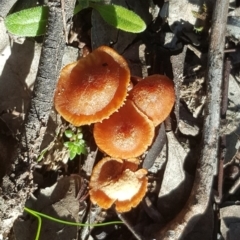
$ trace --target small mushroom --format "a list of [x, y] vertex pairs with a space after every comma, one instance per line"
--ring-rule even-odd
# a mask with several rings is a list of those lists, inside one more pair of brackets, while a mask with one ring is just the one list
[[121, 160], [123, 159], [114, 159], [107, 156], [97, 163], [93, 170], [89, 184], [90, 190], [89, 192], [91, 201], [95, 204], [98, 204], [101, 208], [107, 209], [111, 207], [114, 202], [118, 212], [126, 212], [137, 206], [140, 202], [144, 196], [147, 190], [147, 176], [146, 178], [147, 170], [145, 169], [138, 169], [139, 160], [137, 159]]
[[107, 118], [120, 107], [123, 105], [127, 95], [127, 91], [130, 80], [130, 72], [127, 63], [123, 57], [121, 56], [111, 48], [106, 46], [103, 46], [98, 48], [84, 58], [82, 58], [78, 61], [70, 64], [64, 67], [61, 72], [59, 80], [57, 85], [54, 99], [55, 107], [59, 114], [66, 120], [76, 126], [94, 123]]
[[139, 109], [149, 117], [153, 122], [156, 127], [158, 125], [165, 120], [170, 113], [174, 104], [175, 100], [175, 94], [173, 81], [166, 76], [162, 75], [155, 74], [147, 77], [141, 81], [136, 84], [130, 92], [128, 98], [132, 100], [137, 107]]
[[98, 147], [104, 152], [113, 157], [125, 159], [139, 156], [145, 151], [152, 142], [154, 135], [154, 126], [152, 121], [148, 119], [146, 115], [136, 108], [132, 101], [127, 100], [125, 104], [116, 112], [112, 114], [109, 118], [104, 120], [100, 123], [96, 123], [93, 130], [94, 136], [95, 141]]

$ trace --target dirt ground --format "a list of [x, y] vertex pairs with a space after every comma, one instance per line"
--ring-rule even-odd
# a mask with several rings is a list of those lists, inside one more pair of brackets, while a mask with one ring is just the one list
[[[213, 0], [174, 0], [168, 1], [116, 0], [111, 2], [128, 8], [138, 14], [147, 23], [147, 28], [144, 32], [136, 34], [121, 31], [107, 24], [95, 10], [86, 9], [76, 15], [67, 22], [68, 38], [62, 59], [58, 60], [62, 67], [86, 56], [95, 49], [101, 46], [108, 46], [116, 50], [127, 62], [133, 82], [141, 78], [156, 74], [166, 75], [173, 80], [176, 98], [174, 107], [165, 121], [156, 127], [153, 141], [146, 151], [138, 157], [140, 162], [139, 167], [147, 170], [148, 186], [144, 197], [136, 207], [125, 213], [117, 212], [114, 204], [108, 209], [104, 209], [91, 202], [89, 195], [89, 183], [94, 167], [106, 154], [99, 150], [93, 136], [93, 124], [82, 126], [81, 129], [86, 146], [87, 154], [76, 155], [73, 160], [69, 159], [69, 153], [64, 143], [68, 140], [64, 133], [67, 128], [76, 133], [78, 129], [67, 122], [58, 114], [51, 99], [42, 98], [51, 104], [50, 111], [44, 113], [44, 120], [40, 117], [29, 130], [35, 137], [28, 147], [21, 143], [25, 134], [24, 126], [29, 120], [33, 100], [37, 93], [35, 84], [38, 78], [44, 44], [44, 36], [32, 38], [16, 37], [9, 35], [4, 25], [4, 19], [9, 10], [0, 12], [0, 184], [0, 239], [23, 240], [37, 239], [38, 220], [34, 214], [24, 211], [24, 207], [63, 221], [77, 222], [89, 224], [114, 222], [110, 225], [92, 226], [74, 226], [48, 219], [43, 216], [39, 239], [124, 240], [128, 239], [151, 240], [155, 239], [212, 240], [238, 240], [240, 235], [240, 54], [239, 46], [240, 34], [240, 0], [230, 0], [224, 16], [221, 0], [216, 1], [218, 5], [216, 9]], [[57, 65], [57, 59], [52, 54], [48, 60], [53, 66]]]

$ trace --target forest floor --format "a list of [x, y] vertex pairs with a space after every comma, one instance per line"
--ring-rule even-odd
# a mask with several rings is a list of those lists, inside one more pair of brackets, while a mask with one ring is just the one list
[[[128, 33], [117, 29], [107, 24], [95, 10], [87, 9], [74, 16], [68, 24], [68, 41], [63, 54], [62, 67], [79, 59], [101, 46], [110, 46], [127, 60], [132, 78], [145, 78], [150, 75], [157, 74], [165, 75], [174, 81], [176, 98], [171, 114], [163, 123], [156, 127], [154, 140], [149, 148], [139, 157], [141, 168], [146, 168], [148, 172], [148, 190], [138, 206], [125, 213], [117, 213], [114, 205], [109, 209], [105, 210], [91, 203], [88, 192], [92, 169], [106, 155], [99, 150], [93, 137], [93, 125], [80, 127], [86, 144], [87, 154], [77, 155], [73, 160], [69, 160], [69, 151], [63, 144], [68, 140], [63, 133], [70, 128], [75, 134], [79, 129], [66, 122], [56, 111], [53, 104], [49, 113], [46, 127], [39, 119], [39, 130], [32, 146], [36, 143], [39, 147], [28, 149], [31, 160], [23, 162], [24, 167], [19, 167], [20, 160], [14, 162], [16, 150], [24, 135], [24, 124], [28, 117], [34, 90], [34, 85], [39, 69], [44, 37], [28, 38], [14, 38], [9, 36], [4, 26], [4, 19], [0, 20], [0, 181], [0, 239], [25, 240], [37, 239], [38, 219], [25, 210], [23, 206], [51, 217], [66, 221], [90, 224], [122, 221], [104, 226], [73, 226], [43, 218], [39, 239], [124, 240], [129, 239], [150, 240], [157, 239], [210, 240], [214, 239], [233, 240], [239, 239], [240, 233], [240, 52], [239, 44], [240, 36], [240, 1], [231, 0], [224, 16], [222, 6], [224, 1], [218, 1], [222, 14], [215, 9], [213, 0], [200, 1], [176, 0], [169, 1], [117, 0], [112, 2], [129, 8], [139, 15], [147, 23], [147, 30], [138, 34]], [[48, 61], [54, 65], [56, 61], [53, 54]]]

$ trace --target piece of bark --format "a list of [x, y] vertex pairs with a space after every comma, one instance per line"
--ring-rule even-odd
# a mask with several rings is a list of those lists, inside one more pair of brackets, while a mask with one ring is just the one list
[[[65, 43], [65, 38], [63, 28], [63, 22], [62, 11], [60, 1], [55, 0], [53, 1], [49, 1], [49, 14], [47, 31], [44, 39], [38, 73], [36, 79], [33, 92], [29, 111], [26, 117], [25, 123], [17, 150], [17, 153], [8, 174], [4, 176], [0, 190], [0, 237], [6, 238], [16, 218], [22, 213], [25, 202], [29, 195], [34, 189], [31, 170], [34, 166], [36, 162], [36, 158], [39, 153], [39, 148], [46, 129], [46, 127], [52, 106], [53, 95], [61, 66]], [[72, 16], [75, 0], [69, 0], [65, 2], [65, 7], [66, 19], [68, 19]]]
[[193, 188], [189, 198], [185, 206], [173, 221], [168, 224], [156, 234], [156, 240], [177, 239], [183, 239], [189, 231], [190, 232], [197, 222], [200, 216], [206, 211], [210, 198], [218, 153], [220, 116], [221, 89], [223, 66], [223, 59], [227, 17], [229, 0], [216, 0], [215, 7], [213, 15], [211, 35], [208, 58], [208, 66], [206, 80], [208, 97], [205, 108], [205, 114], [203, 134], [202, 144], [203, 148], [201, 154], [196, 171], [195, 179]]

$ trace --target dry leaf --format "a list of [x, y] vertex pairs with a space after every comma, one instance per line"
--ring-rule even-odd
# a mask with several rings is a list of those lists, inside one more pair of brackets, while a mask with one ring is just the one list
[[184, 162], [186, 158], [187, 153], [178, 141], [175, 136], [173, 132], [168, 132], [167, 135], [168, 142], [167, 151], [167, 162], [161, 187], [158, 197], [159, 197], [158, 202], [158, 208], [161, 213], [167, 217], [173, 216], [176, 212], [180, 210], [184, 203], [189, 193], [190, 189], [190, 180], [189, 176], [184, 170]]

